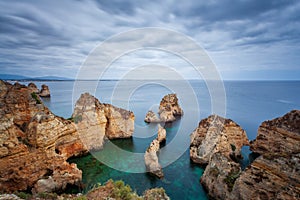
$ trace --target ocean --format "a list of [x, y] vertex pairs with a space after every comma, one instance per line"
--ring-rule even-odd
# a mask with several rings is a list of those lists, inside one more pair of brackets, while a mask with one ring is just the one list
[[[151, 81], [131, 81], [81, 81], [77, 82], [71, 81], [55, 81], [35, 82], [39, 88], [41, 84], [47, 84], [51, 92], [51, 98], [43, 100], [53, 113], [68, 119], [72, 114], [74, 105], [80, 94], [84, 92], [89, 92], [98, 98], [103, 103], [109, 103], [133, 111], [135, 115], [135, 132], [131, 139], [114, 140], [105, 144], [104, 149], [79, 158], [73, 158], [68, 161], [76, 163], [83, 173], [84, 190], [79, 192], [85, 192], [93, 187], [97, 183], [105, 183], [108, 179], [122, 180], [131, 186], [133, 190], [140, 194], [147, 189], [155, 187], [163, 187], [172, 199], [208, 199], [207, 195], [200, 183], [200, 178], [203, 172], [202, 168], [190, 162], [188, 145], [190, 140], [189, 136], [198, 125], [199, 121], [214, 113], [233, 120], [245, 130], [249, 139], [254, 140], [259, 126], [263, 121], [281, 116], [293, 109], [300, 109], [300, 81], [224, 81], [224, 90], [217, 88], [211, 88], [206, 82], [194, 80], [190, 81]], [[163, 170], [165, 177], [162, 181], [145, 173], [145, 167], [141, 157], [157, 133], [157, 124], [147, 124], [143, 121], [146, 113], [150, 109], [157, 111], [159, 103], [162, 97], [170, 92], [176, 92], [185, 115], [171, 124], [166, 124], [167, 141], [159, 153], [160, 163], [164, 166]], [[243, 149], [244, 165], [249, 162], [248, 156], [250, 152], [248, 146]], [[128, 152], [130, 156], [124, 157], [122, 152]], [[211, 95], [216, 91], [221, 96]]]

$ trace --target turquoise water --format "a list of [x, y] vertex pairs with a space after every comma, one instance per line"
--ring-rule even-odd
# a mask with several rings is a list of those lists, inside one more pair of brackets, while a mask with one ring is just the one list
[[[180, 81], [170, 81], [159, 84], [153, 82], [146, 84], [136, 81], [129, 81], [118, 86], [119, 81], [101, 81], [95, 91], [92, 90], [94, 83], [90, 81], [82, 82], [79, 94], [73, 94], [73, 88], [74, 82], [70, 81], [55, 82], [36, 82], [38, 86], [45, 83], [49, 86], [52, 94], [51, 99], [44, 99], [45, 104], [56, 114], [68, 118], [72, 113], [72, 100], [76, 101], [81, 92], [88, 91], [95, 95], [101, 102], [114, 104], [133, 111], [136, 117], [135, 124], [135, 132], [132, 139], [120, 140], [114, 140], [113, 144], [128, 152], [143, 153], [155, 136], [157, 129], [156, 125], [143, 123], [144, 116], [149, 109], [156, 109], [162, 97], [171, 91], [177, 90], [181, 105], [185, 113], [183, 117], [174, 123], [166, 125], [167, 135], [167, 142], [160, 152], [159, 157], [161, 164], [165, 166], [163, 170], [166, 179], [160, 180], [145, 173], [128, 173], [131, 172], [144, 171], [144, 163], [141, 158], [131, 157], [125, 157], [110, 143], [106, 143], [103, 150], [83, 157], [69, 160], [76, 163], [83, 172], [84, 192], [99, 182], [103, 183], [111, 178], [115, 180], [123, 180], [140, 194], [146, 189], [154, 187], [164, 187], [169, 196], [173, 199], [208, 199], [199, 181], [204, 170], [190, 162], [188, 149], [190, 133], [198, 126], [198, 121], [210, 115], [213, 111], [210, 93], [204, 81], [192, 81], [188, 83], [194, 92], [192, 95]], [[280, 116], [293, 109], [300, 109], [300, 81], [268, 81], [264, 82], [242, 81], [228, 81], [224, 83], [226, 95], [226, 117], [234, 120], [246, 130], [249, 139], [254, 139], [258, 128], [261, 122]], [[114, 169], [98, 161], [109, 160], [109, 164], [125, 170], [126, 172]], [[245, 158], [244, 163], [248, 162], [249, 149], [245, 147], [243, 153]], [[125, 97], [127, 91], [131, 90], [134, 85], [140, 85], [131, 92], [129, 98]], [[197, 98], [198, 106], [193, 103], [193, 95]]]

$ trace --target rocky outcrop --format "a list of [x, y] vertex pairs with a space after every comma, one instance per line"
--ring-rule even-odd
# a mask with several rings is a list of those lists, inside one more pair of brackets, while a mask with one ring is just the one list
[[89, 150], [101, 149], [104, 143], [105, 137], [109, 139], [122, 138], [127, 138], [132, 137], [134, 130], [134, 115], [132, 112], [119, 108], [113, 106], [109, 104], [104, 104], [100, 103], [98, 99], [87, 93], [81, 95], [75, 106], [74, 111], [72, 118], [76, 125], [80, 138]]
[[164, 122], [171, 122], [176, 120], [176, 116], [181, 116], [183, 115], [183, 111], [179, 105], [177, 96], [175, 95], [177, 94], [169, 94], [165, 96], [164, 96], [160, 103], [159, 110], [160, 119]]
[[120, 108], [118, 108], [109, 104], [103, 104], [105, 107], [105, 115], [108, 121], [106, 128], [106, 137], [110, 139], [121, 138], [131, 138], [134, 131], [134, 121], [135, 117], [133, 113], [133, 112]]
[[161, 122], [161, 121], [157, 115], [152, 111], [150, 111], [152, 110], [148, 111], [144, 120], [145, 122], [150, 123], [157, 123]]
[[268, 121], [263, 122], [259, 128], [257, 137], [250, 145], [252, 151], [259, 155], [243, 172], [238, 163], [236, 163], [230, 154], [222, 152], [216, 152], [211, 156], [201, 180], [201, 182], [212, 198], [217, 199], [232, 199], [236, 200], [265, 199], [299, 199], [300, 195], [300, 152], [299, 148], [300, 132], [300, 110], [294, 110], [281, 117]]
[[28, 84], [28, 89], [32, 92], [36, 93], [37, 95], [39, 92], [39, 90], [35, 84], [31, 82], [31, 83]]
[[166, 131], [159, 123], [158, 128], [158, 132], [157, 139], [159, 142], [160, 143], [167, 141], [166, 140]]
[[158, 177], [159, 178], [163, 178], [164, 176], [161, 165], [159, 163], [157, 154], [160, 148], [160, 143], [165, 142], [166, 140], [166, 131], [159, 123], [158, 125], [158, 133], [156, 139], [153, 140], [150, 145], [146, 151], [144, 156], [146, 168], [148, 172]]
[[[53, 114], [48, 108], [44, 106], [38, 95], [33, 95], [32, 90], [25, 86], [18, 83], [12, 84], [0, 80], [0, 168], [0, 192], [8, 192], [30, 190], [34, 192], [48, 192], [64, 190], [68, 184], [80, 184], [82, 177], [82, 172], [74, 165], [65, 161], [70, 157], [77, 156], [102, 146], [103, 140], [97, 131], [104, 135], [114, 133], [113, 137], [123, 137], [133, 133], [133, 121], [134, 117], [132, 113], [109, 105], [98, 104], [95, 98], [80, 99], [74, 112], [74, 118], [71, 120], [66, 120]], [[128, 124], [117, 128], [124, 120], [129, 120]], [[92, 142], [85, 143], [84, 138], [89, 138]], [[101, 133], [102, 123], [104, 123], [104, 133]], [[113, 125], [108, 125], [109, 121]], [[82, 121], [83, 125], [79, 125]], [[116, 126], [116, 130], [112, 129]], [[129, 133], [125, 131], [132, 131]]]
[[[0, 112], [0, 179], [0, 188], [1, 192], [10, 192], [18, 190], [27, 190], [34, 187], [38, 189], [37, 185], [39, 180], [47, 179], [51, 176], [56, 184], [55, 190], [64, 189], [67, 184], [77, 184], [81, 179], [81, 171], [77, 168], [75, 164], [70, 164], [66, 162], [68, 156], [74, 155], [74, 151], [68, 155], [61, 155], [55, 150], [62, 144], [67, 145], [70, 140], [65, 140], [65, 135], [76, 141], [76, 136], [73, 136], [76, 132], [75, 126], [70, 125], [70, 122], [54, 115], [40, 102], [38, 96], [32, 97], [32, 91], [25, 86], [18, 83], [12, 85], [6, 82], [0, 81], [0, 103], [1, 107]], [[65, 141], [59, 144], [58, 141]]]
[[294, 110], [281, 117], [268, 121], [262, 123], [258, 130], [258, 134], [255, 140], [251, 143], [250, 147], [252, 151], [261, 155], [248, 167], [246, 169], [237, 180], [233, 189], [232, 196], [236, 199], [300, 199], [300, 138], [300, 110]]
[[159, 142], [157, 139], [154, 139], [151, 143], [147, 150], [146, 151], [144, 157], [146, 167], [147, 171], [156, 176], [159, 178], [163, 178], [164, 176], [161, 165], [159, 164], [158, 159], [157, 152], [158, 152], [160, 147]]
[[300, 151], [300, 110], [294, 110], [281, 117], [271, 120], [266, 121], [261, 124], [258, 130], [257, 136], [255, 140], [251, 142], [250, 148], [253, 152], [261, 154], [288, 154], [299, 153]]
[[148, 111], [148, 113], [147, 113], [144, 121], [148, 123], [166, 122], [170, 122], [175, 121], [177, 116], [181, 116], [183, 115], [183, 111], [179, 105], [177, 96], [175, 95], [177, 94], [168, 94], [163, 97], [160, 103], [159, 110], [159, 119], [153, 111]]
[[241, 148], [245, 145], [249, 145], [248, 139], [245, 131], [237, 124], [230, 119], [226, 119], [216, 115], [212, 115], [207, 118], [202, 120], [201, 120], [198, 126], [191, 135], [190, 152], [190, 157], [194, 163], [198, 163], [202, 165], [207, 165], [214, 153], [219, 152], [229, 158], [236, 159], [241, 158]]
[[41, 90], [39, 94], [40, 97], [50, 97], [50, 91], [48, 86], [44, 84], [41, 86]]

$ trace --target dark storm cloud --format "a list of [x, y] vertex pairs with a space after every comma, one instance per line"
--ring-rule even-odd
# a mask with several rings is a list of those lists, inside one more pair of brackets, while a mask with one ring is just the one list
[[[216, 1], [212, 0], [202, 1], [197, 0], [187, 1], [159, 0], [149, 1], [95, 0], [58, 1], [0, 1], [0, 63], [1, 73], [15, 73], [18, 68], [19, 72], [28, 75], [32, 73], [48, 75], [58, 75], [75, 76], [78, 68], [90, 51], [98, 44], [114, 34], [134, 28], [139, 28], [152, 26], [172, 29], [186, 34], [194, 39], [209, 51], [221, 70], [239, 70], [239, 66], [253, 69], [263, 67], [268, 68], [267, 62], [273, 55], [285, 55], [284, 60], [278, 60], [277, 64], [272, 63], [272, 67], [283, 68], [283, 63], [293, 69], [299, 69], [299, 58], [295, 55], [299, 52], [300, 34], [300, 2], [295, 0], [279, 0], [275, 1], [251, 0], [228, 0]], [[166, 38], [153, 39], [152, 44], [172, 42], [182, 46], [175, 38]], [[263, 51], [265, 58], [261, 58], [262, 62], [258, 63], [256, 58]], [[134, 35], [127, 39], [135, 40]], [[243, 53], [245, 49], [252, 52]], [[44, 70], [39, 70], [42, 66]]]

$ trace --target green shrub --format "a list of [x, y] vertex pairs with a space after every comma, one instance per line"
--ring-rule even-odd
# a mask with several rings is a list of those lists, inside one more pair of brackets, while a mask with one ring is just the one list
[[224, 180], [225, 183], [227, 184], [229, 191], [232, 191], [234, 184], [236, 180], [240, 175], [240, 172], [238, 171], [232, 171], [234, 172], [230, 172], [226, 177]]
[[31, 95], [32, 98], [35, 99], [36, 103], [38, 104], [42, 104], [42, 103], [39, 98], [35, 92], [32, 92]]
[[82, 121], [82, 116], [80, 115], [78, 115], [72, 118], [74, 119], [72, 121], [77, 124], [77, 123]]
[[26, 199], [25, 200], [32, 198], [32, 195], [28, 193], [22, 192], [16, 192], [15, 195], [22, 199]]

